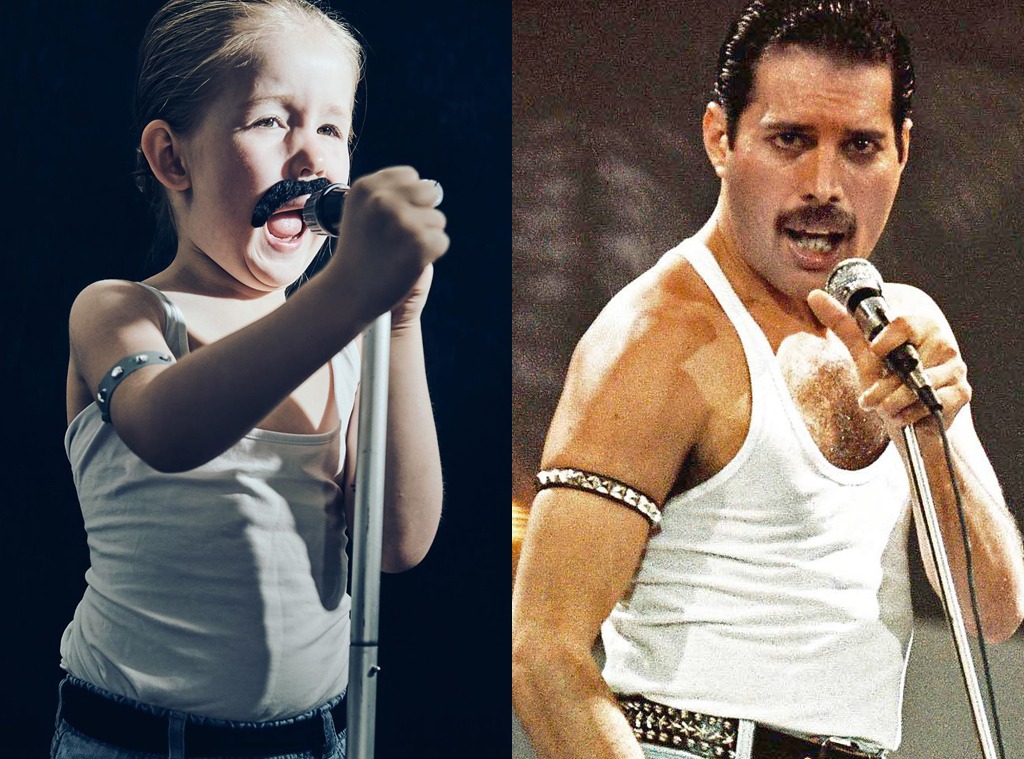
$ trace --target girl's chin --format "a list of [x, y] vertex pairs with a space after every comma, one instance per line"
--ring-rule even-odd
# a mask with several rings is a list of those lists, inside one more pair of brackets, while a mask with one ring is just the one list
[[260, 289], [264, 289], [269, 292], [284, 289], [300, 279], [307, 267], [279, 266], [268, 266], [250, 265], [250, 275], [258, 284]]
[[299, 279], [307, 269], [314, 255], [302, 256], [298, 255], [290, 256], [288, 261], [276, 256], [262, 255], [250, 256], [247, 267], [250, 275], [261, 288], [269, 291], [281, 289], [289, 286]]

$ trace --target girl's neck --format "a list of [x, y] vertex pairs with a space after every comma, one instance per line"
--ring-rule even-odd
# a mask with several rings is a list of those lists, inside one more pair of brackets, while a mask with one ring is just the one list
[[240, 281], [202, 253], [183, 254], [179, 252], [168, 267], [145, 281], [161, 290], [185, 293], [203, 297], [250, 305], [259, 310], [271, 310], [285, 302], [285, 288], [271, 289], [259, 289]]

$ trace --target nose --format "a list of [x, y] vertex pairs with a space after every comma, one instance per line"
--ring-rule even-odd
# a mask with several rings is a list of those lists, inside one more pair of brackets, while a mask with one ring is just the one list
[[293, 142], [291, 155], [289, 159], [288, 172], [289, 176], [301, 179], [314, 178], [325, 176], [325, 158], [322, 146], [315, 133], [307, 134], [305, 130], [298, 129], [293, 132]]
[[822, 146], [804, 154], [801, 169], [801, 193], [803, 201], [822, 205], [839, 203], [843, 198], [842, 181], [842, 165], [841, 158]]

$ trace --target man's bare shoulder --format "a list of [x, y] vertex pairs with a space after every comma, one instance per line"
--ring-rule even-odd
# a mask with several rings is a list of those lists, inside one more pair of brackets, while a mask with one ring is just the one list
[[727, 318], [703, 280], [688, 261], [675, 251], [664, 255], [656, 264], [630, 283], [612, 298], [585, 333], [576, 352], [597, 359], [639, 354], [647, 361], [657, 362], [686, 360], [715, 339]]
[[925, 315], [935, 320], [941, 329], [951, 333], [952, 329], [942, 309], [929, 294], [914, 286], [906, 284], [885, 282], [883, 289], [884, 295], [889, 305], [891, 318], [912, 314]]
[[620, 477], [656, 496], [666, 494], [687, 454], [697, 440], [699, 429], [709, 410], [701, 386], [701, 364], [707, 349], [720, 339], [723, 313], [699, 276], [684, 258], [669, 254], [618, 293], [600, 313], [575, 350], [545, 448], [545, 466], [573, 466]]

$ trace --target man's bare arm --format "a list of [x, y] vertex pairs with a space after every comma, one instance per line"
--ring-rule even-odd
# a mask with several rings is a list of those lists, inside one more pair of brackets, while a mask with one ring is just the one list
[[[862, 404], [877, 411], [894, 441], [903, 449], [901, 427], [914, 423], [966, 628], [977, 634], [970, 603], [965, 554], [953, 490], [938, 426], [925, 407], [899, 379], [884, 370], [880, 359], [906, 341], [916, 345], [923, 366], [941, 404], [951, 446], [956, 480], [960, 487], [971, 548], [981, 622], [986, 640], [1000, 642], [1014, 634], [1024, 615], [1024, 550], [1015, 524], [1005, 505], [996, 477], [974, 429], [970, 409], [971, 389], [966, 379], [966, 369], [952, 331], [937, 305], [920, 290], [894, 284], [889, 290], [897, 317], [868, 345], [855, 322], [836, 301], [818, 290], [808, 300], [819, 319], [843, 340], [857, 364], [864, 390]], [[934, 563], [919, 513], [915, 515], [924, 564], [932, 587], [939, 591]]]
[[[540, 757], [555, 759], [641, 758], [641, 750], [592, 656], [600, 625], [630, 586], [646, 546], [652, 525], [639, 512], [591, 493], [557, 488], [542, 490], [534, 501], [519, 563], [513, 596], [513, 706]], [[578, 346], [546, 443], [542, 467], [573, 467], [620, 480], [662, 503], [675, 482], [683, 462], [695, 442], [706, 411], [694, 375], [695, 354], [715, 335], [674, 305], [661, 309], [642, 283], [612, 302]]]
[[[962, 497], [965, 521], [970, 542], [974, 582], [978, 603], [978, 611], [986, 641], [998, 643], [1010, 638], [1017, 629], [1024, 614], [1024, 553], [1019, 532], [1006, 504], [992, 468], [974, 429], [968, 406], [962, 410], [948, 432], [956, 480]], [[928, 475], [941, 533], [964, 623], [969, 632], [977, 634], [968, 584], [966, 555], [953, 489], [937, 427], [931, 420], [916, 424], [917, 436]], [[926, 573], [935, 592], [941, 595], [934, 558], [926, 535], [922, 514], [914, 513]]]
[[513, 705], [540, 759], [597, 759], [603, 757], [638, 759], [642, 756], [638, 743], [603, 678], [592, 653], [599, 626], [630, 584], [648, 537], [648, 520], [596, 495], [565, 489], [543, 490], [533, 503], [513, 595]]

